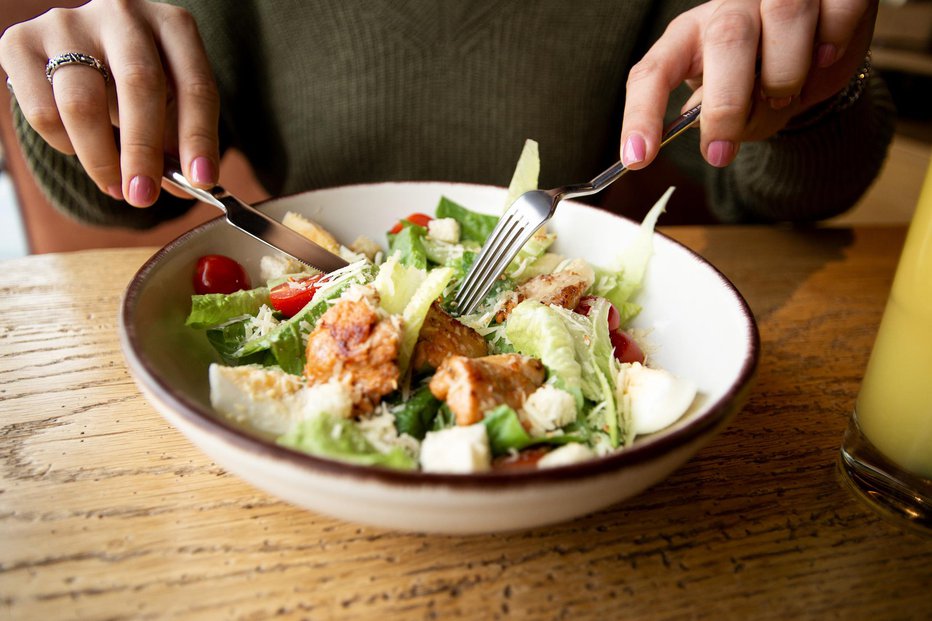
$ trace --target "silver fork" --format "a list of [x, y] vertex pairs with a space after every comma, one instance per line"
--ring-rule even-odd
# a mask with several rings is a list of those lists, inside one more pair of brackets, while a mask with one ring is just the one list
[[[472, 313], [520, 250], [540, 227], [552, 217], [559, 202], [565, 199], [594, 194], [602, 190], [622, 176], [628, 169], [620, 160], [587, 183], [564, 186], [549, 190], [536, 190], [524, 193], [516, 199], [500, 219], [484, 244], [454, 299], [456, 312], [461, 315]], [[698, 120], [701, 109], [701, 104], [688, 110], [666, 127], [661, 140], [661, 147], [678, 136]]]

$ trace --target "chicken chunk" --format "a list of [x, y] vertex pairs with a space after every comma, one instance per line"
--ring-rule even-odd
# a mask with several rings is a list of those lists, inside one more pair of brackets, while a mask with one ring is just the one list
[[473, 329], [465, 325], [444, 311], [438, 303], [434, 302], [430, 308], [422, 325], [412, 358], [412, 366], [415, 371], [425, 371], [437, 369], [447, 357], [457, 355], [474, 358], [488, 355], [488, 347], [484, 338]]
[[333, 380], [341, 382], [349, 388], [352, 398], [354, 415], [371, 412], [384, 396], [397, 389], [399, 376], [398, 357], [401, 338], [401, 329], [397, 322], [381, 316], [366, 298], [352, 300], [345, 299], [338, 302], [324, 313], [308, 340], [304, 375], [312, 384], [323, 383]]
[[470, 425], [482, 420], [486, 411], [504, 403], [517, 410], [521, 408], [527, 396], [534, 392], [545, 380], [545, 368], [540, 360], [518, 354], [502, 354], [475, 358], [452, 356], [443, 361], [429, 385], [432, 394], [437, 398], [445, 401], [454, 414], [458, 425]]
[[548, 274], [543, 274], [533, 277], [517, 287], [514, 294], [503, 306], [496, 315], [496, 319], [500, 322], [505, 321], [515, 306], [525, 299], [532, 299], [548, 305], [557, 305], [569, 309], [575, 309], [587, 289], [592, 285], [594, 278], [590, 269], [576, 268], [570, 268]]

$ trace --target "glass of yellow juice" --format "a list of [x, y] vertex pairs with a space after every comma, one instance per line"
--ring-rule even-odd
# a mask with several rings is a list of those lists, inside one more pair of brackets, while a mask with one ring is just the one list
[[893, 284], [841, 450], [841, 469], [854, 491], [872, 505], [921, 530], [932, 533], [932, 165], [930, 165], [900, 258]]

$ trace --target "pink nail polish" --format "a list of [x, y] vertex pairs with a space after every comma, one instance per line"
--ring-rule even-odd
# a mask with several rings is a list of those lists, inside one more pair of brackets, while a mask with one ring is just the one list
[[643, 137], [638, 134], [631, 134], [625, 142], [622, 152], [622, 161], [625, 166], [642, 162], [646, 156], [646, 145]]
[[154, 201], [156, 188], [154, 181], [147, 176], [137, 175], [132, 178], [129, 185], [129, 201], [133, 204], [139, 206], [148, 206]]
[[717, 167], [723, 167], [730, 163], [734, 155], [735, 148], [733, 143], [729, 141], [719, 140], [710, 143], [707, 150], [709, 163]]
[[192, 182], [202, 185], [212, 185], [216, 183], [216, 173], [214, 165], [207, 157], [199, 156], [192, 161], [191, 166], [191, 178]]
[[832, 64], [837, 60], [838, 54], [838, 50], [834, 44], [824, 43], [817, 48], [816, 59], [817, 66], [822, 67], [826, 67]]

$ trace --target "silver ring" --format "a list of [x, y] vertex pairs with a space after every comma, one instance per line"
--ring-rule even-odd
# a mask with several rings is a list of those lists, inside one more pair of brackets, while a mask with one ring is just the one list
[[85, 54], [77, 52], [69, 52], [50, 58], [47, 63], [45, 71], [48, 80], [50, 84], [52, 83], [53, 75], [58, 68], [70, 64], [81, 64], [95, 69], [103, 76], [105, 83], [109, 81], [109, 71], [104, 63], [95, 57]]

